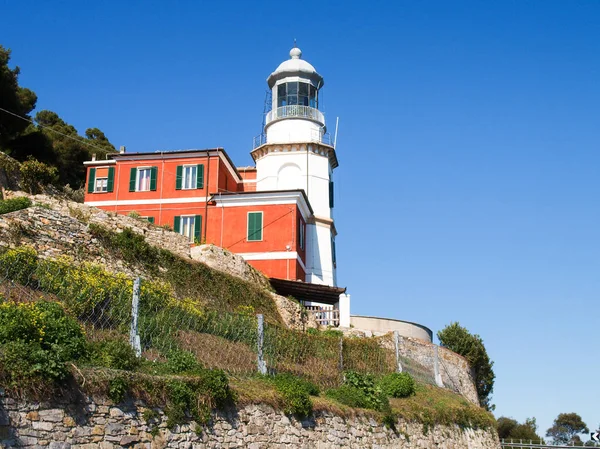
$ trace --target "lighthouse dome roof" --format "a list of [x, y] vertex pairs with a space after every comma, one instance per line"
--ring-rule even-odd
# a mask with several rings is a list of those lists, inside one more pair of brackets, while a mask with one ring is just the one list
[[278, 80], [290, 76], [299, 76], [307, 78], [315, 82], [319, 87], [323, 87], [323, 78], [316, 70], [313, 65], [302, 59], [302, 52], [299, 48], [295, 47], [290, 50], [290, 58], [279, 65], [275, 71], [271, 74], [267, 80], [269, 87], [273, 87]]

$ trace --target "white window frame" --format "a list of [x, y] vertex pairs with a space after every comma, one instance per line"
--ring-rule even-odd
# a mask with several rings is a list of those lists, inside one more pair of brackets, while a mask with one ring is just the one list
[[[182, 165], [182, 181], [181, 185], [182, 190], [187, 190], [196, 189], [198, 172], [198, 165]], [[189, 176], [187, 176], [187, 168], [193, 173]], [[189, 187], [185, 184], [190, 184]]]
[[[136, 192], [143, 192], [150, 191], [151, 187], [152, 167], [139, 167], [137, 168], [136, 177], [136, 183], [135, 188], [136, 186]], [[143, 172], [144, 171], [148, 171], [148, 182], [147, 189], [141, 189], [140, 180], [141, 182], [141, 172]]]
[[[189, 238], [190, 242], [194, 242], [195, 219], [195, 215], [184, 215], [180, 216], [180, 228], [178, 231], [180, 234]], [[189, 234], [184, 233], [184, 222], [188, 220], [188, 226], [189, 226], [188, 230]]]
[[[98, 177], [100, 178], [95, 178], [94, 185], [94, 193], [107, 193], [108, 191], [108, 177]], [[104, 184], [99, 186], [99, 181], [104, 182], [102, 183]]]
[[[262, 242], [264, 237], [264, 212], [262, 211], [250, 211], [248, 212], [247, 213], [247, 218], [246, 223], [247, 221], [246, 238], [247, 242]], [[253, 239], [251, 240], [247, 237], [249, 237], [249, 215], [252, 213], [260, 213], [261, 215], [261, 238], [259, 239]]]

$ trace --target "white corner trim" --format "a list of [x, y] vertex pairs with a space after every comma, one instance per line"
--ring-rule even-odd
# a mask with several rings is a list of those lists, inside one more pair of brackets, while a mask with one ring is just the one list
[[84, 166], [93, 166], [114, 165], [116, 164], [116, 160], [101, 160], [89, 161], [85, 161], [83, 162]]
[[142, 205], [179, 204], [177, 203], [204, 203], [207, 201], [207, 197], [204, 196], [200, 197], [189, 197], [177, 198], [149, 199], [127, 200], [118, 200], [96, 201], [86, 201], [84, 204], [97, 207], [102, 206], [119, 206]]
[[242, 256], [246, 261], [255, 260], [296, 260], [304, 271], [307, 272], [306, 266], [305, 265], [296, 251], [280, 251], [276, 252], [264, 252], [242, 253], [236, 253], [236, 255]]
[[227, 195], [223, 196], [218, 194], [213, 195], [212, 198], [218, 207], [255, 207], [269, 205], [296, 204], [300, 211], [305, 222], [312, 216], [312, 214], [301, 192], [287, 192], [283, 191], [277, 192], [258, 192], [247, 193], [239, 195]]

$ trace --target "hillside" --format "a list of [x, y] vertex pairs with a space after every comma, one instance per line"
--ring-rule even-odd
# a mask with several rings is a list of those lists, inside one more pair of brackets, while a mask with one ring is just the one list
[[[434, 387], [434, 381], [416, 361], [405, 360], [405, 367], [418, 380], [415, 386], [411, 376], [395, 379], [393, 351], [376, 338], [341, 338], [337, 331], [301, 331], [309, 324], [299, 304], [268, 291], [266, 279], [244, 267], [223, 249], [207, 248], [218, 270], [191, 259], [189, 244], [182, 236], [134, 217], [117, 216], [52, 195], [28, 195], [30, 206], [0, 216], [0, 271], [2, 275], [0, 313], [8, 340], [0, 340], [0, 381], [9, 396], [21, 399], [15, 403], [0, 402], [0, 407], [23, 415], [22, 426], [27, 433], [32, 411], [28, 398], [56, 398], [51, 404], [67, 418], [74, 391], [95, 407], [111, 407], [107, 416], [123, 427], [117, 406], [144, 417], [136, 438], [128, 439], [131, 434], [116, 432], [114, 441], [104, 426], [102, 441], [127, 445], [164, 440], [158, 447], [185, 447], [171, 444], [169, 438], [208, 440], [230, 430], [238, 414], [259, 425], [266, 415], [282, 423], [280, 428], [264, 431], [290, 433], [289, 424], [301, 432], [322, 427], [324, 434], [312, 431], [305, 438], [328, 438], [329, 426], [338, 427], [337, 418], [351, 427], [362, 428], [366, 436], [336, 437], [339, 444], [352, 442], [351, 447], [380, 442], [382, 447], [413, 447], [410, 439], [423, 442], [439, 440], [444, 432], [456, 432], [457, 448], [467, 440], [480, 442], [470, 447], [494, 447], [493, 416], [451, 391]], [[390, 382], [403, 384], [410, 379], [403, 397], [388, 399]], [[132, 314], [133, 281], [142, 278], [137, 315]], [[257, 356], [261, 352], [270, 377], [257, 376]], [[266, 320], [262, 339], [257, 337], [256, 313], [264, 314]], [[8, 441], [21, 432], [17, 426], [0, 424], [0, 436], [4, 425]], [[137, 358], [129, 345], [132, 329], [143, 357]], [[91, 411], [83, 413], [89, 422], [102, 421], [103, 416]], [[13, 346], [15, 331], [32, 344]], [[69, 320], [82, 326], [84, 334], [66, 324]], [[74, 442], [87, 443], [91, 439], [68, 437]], [[31, 320], [31, 327], [11, 324]], [[254, 403], [273, 409], [252, 409]], [[73, 427], [65, 427], [65, 435], [74, 433]], [[462, 433], [459, 428], [473, 429], [472, 433]], [[224, 416], [213, 410], [230, 410]], [[237, 277], [223, 272], [232, 269]], [[243, 438], [247, 444], [260, 442]], [[374, 441], [367, 428], [377, 435]], [[24, 197], [21, 192], [8, 197]]]

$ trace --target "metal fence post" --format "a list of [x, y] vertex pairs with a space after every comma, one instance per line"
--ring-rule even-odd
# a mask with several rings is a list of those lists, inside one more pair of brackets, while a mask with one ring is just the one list
[[257, 350], [257, 367], [260, 374], [267, 375], [267, 368], [266, 363], [264, 359], [263, 349], [264, 341], [264, 314], [257, 314]]
[[439, 349], [437, 345], [435, 345], [434, 348], [434, 375], [436, 383], [438, 386], [443, 388], [444, 386], [440, 372], [439, 367], [439, 353], [438, 349]]
[[398, 331], [394, 331], [395, 351], [397, 369], [395, 370], [399, 373], [401, 373], [403, 369], [402, 368], [399, 351], [400, 338], [399, 333]]
[[339, 368], [340, 372], [343, 372], [344, 370], [343, 348], [343, 337], [340, 337], [339, 346]]
[[140, 291], [141, 279], [139, 276], [134, 282], [133, 287], [132, 310], [132, 318], [130, 330], [130, 345], [134, 350], [137, 357], [141, 357], [141, 346], [140, 337], [138, 333], [138, 319], [139, 311]]

